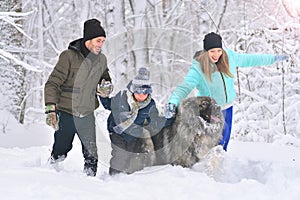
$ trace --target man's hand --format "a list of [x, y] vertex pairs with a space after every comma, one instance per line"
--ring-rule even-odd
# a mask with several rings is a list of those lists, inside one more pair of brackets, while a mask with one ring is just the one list
[[112, 93], [113, 89], [113, 86], [111, 82], [110, 81], [106, 81], [104, 78], [101, 82], [102, 83], [97, 85], [97, 89], [96, 91], [97, 95], [101, 96], [101, 97], [105, 98], [110, 97], [108, 96]]
[[59, 127], [58, 126], [58, 117], [56, 113], [56, 109], [55, 105], [51, 104], [47, 104], [45, 110], [45, 114], [47, 114], [46, 119], [46, 124], [52, 127], [56, 131], [57, 131]]

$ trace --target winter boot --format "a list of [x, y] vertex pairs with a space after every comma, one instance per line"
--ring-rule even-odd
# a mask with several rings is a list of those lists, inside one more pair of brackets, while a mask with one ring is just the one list
[[84, 167], [84, 168], [83, 172], [88, 176], [96, 176], [97, 170], [97, 164], [98, 160], [96, 159], [92, 159], [90, 160], [85, 160]]
[[53, 164], [64, 161], [66, 157], [66, 155], [57, 156], [51, 155], [48, 160], [49, 165], [50, 164]]
[[84, 168], [83, 172], [88, 176], [96, 176], [97, 169], [98, 168], [94, 166], [92, 167], [84, 166]]

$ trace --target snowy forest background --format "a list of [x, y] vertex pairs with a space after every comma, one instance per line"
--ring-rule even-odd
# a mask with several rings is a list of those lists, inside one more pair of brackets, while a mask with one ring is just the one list
[[[268, 67], [262, 67], [239, 69], [236, 75], [236, 89], [239, 94], [234, 106], [234, 116], [233, 137], [239, 140], [273, 142], [279, 134], [300, 138], [300, 87], [299, 83], [300, 75], [299, 63], [300, 59], [300, 2], [296, 0], [216, 0], [212, 1], [200, 0], [127, 0], [98, 1], [94, 0], [62, 0], [58, 1], [44, 0], [0, 0], [0, 38], [0, 75], [1, 89], [0, 108], [1, 118], [0, 122], [1, 134], [7, 134], [9, 129], [8, 122], [13, 118], [20, 124], [28, 125], [45, 122], [43, 95], [43, 86], [55, 64], [61, 51], [67, 48], [69, 42], [81, 37], [83, 33], [83, 22], [89, 18], [96, 18], [100, 20], [107, 34], [107, 38], [103, 50], [107, 57], [116, 92], [122, 88], [133, 76], [139, 67], [146, 65], [150, 68], [152, 81], [154, 86], [154, 97], [161, 109], [174, 88], [183, 78], [189, 69], [195, 51], [202, 49], [202, 41], [205, 34], [212, 31], [219, 32], [223, 38], [225, 46], [240, 52], [253, 53], [289, 54], [288, 62], [278, 63]], [[100, 116], [103, 109], [99, 108], [96, 113]]]

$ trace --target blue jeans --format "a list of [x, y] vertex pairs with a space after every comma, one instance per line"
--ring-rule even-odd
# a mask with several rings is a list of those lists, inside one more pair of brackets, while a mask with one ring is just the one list
[[228, 108], [227, 109], [222, 111], [224, 118], [224, 124], [222, 136], [223, 136], [221, 142], [220, 140], [219, 144], [222, 145], [224, 150], [227, 151], [227, 148], [230, 138], [232, 126], [233, 107], [232, 106]]

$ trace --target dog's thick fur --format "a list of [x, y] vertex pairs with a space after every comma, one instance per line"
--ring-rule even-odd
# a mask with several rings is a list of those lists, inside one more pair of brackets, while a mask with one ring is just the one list
[[182, 101], [177, 110], [176, 118], [172, 126], [167, 127], [151, 138], [154, 144], [156, 159], [155, 165], [170, 164], [180, 165], [184, 167], [191, 167], [200, 160], [205, 157], [210, 150], [218, 144], [221, 139], [224, 122], [223, 116], [220, 108], [212, 98], [208, 97], [191, 97]]
[[177, 110], [176, 118], [172, 125], [163, 129], [158, 134], [149, 133], [149, 131], [145, 129], [143, 138], [140, 146], [141, 150], [131, 162], [131, 166], [132, 172], [140, 170], [147, 166], [171, 164], [186, 167], [191, 167], [200, 160], [204, 160], [209, 153], [210, 150], [217, 146], [222, 137], [222, 132], [224, 121], [222, 113], [220, 108], [212, 98], [208, 97], [190, 97], [181, 102]]

